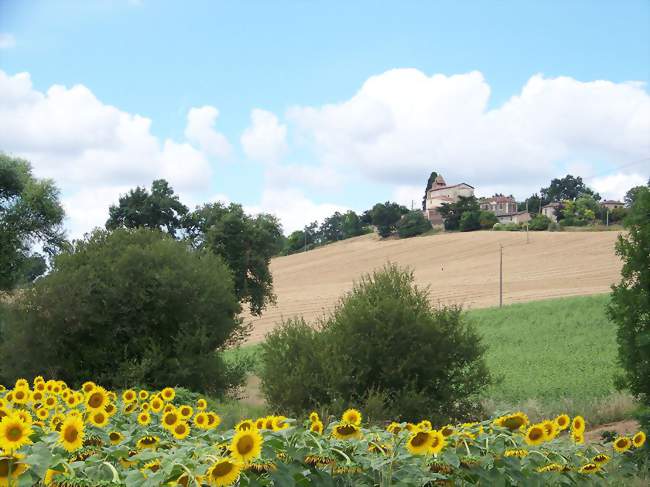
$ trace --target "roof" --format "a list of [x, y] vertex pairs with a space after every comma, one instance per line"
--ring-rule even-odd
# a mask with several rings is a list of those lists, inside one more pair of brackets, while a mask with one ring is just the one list
[[554, 208], [560, 206], [560, 203], [558, 202], [552, 202], [548, 204], [543, 206], [542, 208]]
[[520, 211], [512, 213], [497, 215], [498, 219], [500, 217], [508, 217], [512, 216], [521, 215], [529, 212], [525, 211]]
[[487, 202], [506, 203], [511, 202], [515, 202], [516, 204], [516, 200], [513, 198], [515, 197], [505, 196], [495, 196], [487, 198], [482, 198], [483, 201]]
[[623, 205], [623, 203], [619, 201], [613, 200], [604, 200], [606, 201], [602, 201], [601, 204], [618, 204]]
[[456, 187], [464, 185], [470, 187], [468, 188], [474, 189], [474, 187], [466, 183], [461, 183], [453, 185], [437, 188], [433, 188], [429, 190], [430, 192], [442, 190]]

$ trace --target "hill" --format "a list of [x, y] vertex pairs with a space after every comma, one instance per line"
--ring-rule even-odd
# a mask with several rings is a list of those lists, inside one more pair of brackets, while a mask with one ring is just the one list
[[390, 261], [413, 268], [418, 284], [430, 286], [432, 303], [460, 304], [467, 308], [481, 308], [499, 305], [499, 247], [503, 244], [504, 305], [551, 298], [606, 293], [619, 278], [621, 263], [613, 251], [618, 232], [530, 232], [528, 243], [524, 232], [485, 232], [449, 233], [399, 240], [381, 240], [375, 235], [366, 235], [333, 244], [307, 252], [273, 259], [271, 266], [278, 305], [269, 308], [261, 317], [252, 319], [254, 330], [248, 341], [256, 344], [281, 318], [300, 314], [310, 321], [332, 307], [360, 276]]

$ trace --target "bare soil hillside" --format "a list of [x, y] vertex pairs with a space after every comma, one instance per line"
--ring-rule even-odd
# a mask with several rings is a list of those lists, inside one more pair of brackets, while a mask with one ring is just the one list
[[413, 268], [418, 284], [429, 286], [432, 303], [460, 304], [467, 308], [498, 306], [499, 300], [499, 247], [503, 244], [503, 304], [559, 297], [605, 293], [619, 279], [621, 263], [613, 251], [618, 232], [531, 232], [528, 244], [524, 232], [480, 232], [443, 234], [400, 240], [381, 240], [375, 235], [368, 235], [336, 243], [311, 251], [274, 259], [271, 265], [278, 302], [260, 317], [252, 320], [254, 328], [249, 343], [259, 342], [284, 316], [303, 315], [308, 321], [332, 308], [340, 296], [351, 288], [355, 280], [390, 261]]

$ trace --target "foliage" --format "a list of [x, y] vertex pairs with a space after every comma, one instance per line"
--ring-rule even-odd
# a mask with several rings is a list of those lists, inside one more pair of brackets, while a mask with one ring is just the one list
[[539, 213], [534, 215], [532, 219], [529, 222], [529, 229], [535, 231], [541, 231], [548, 230], [551, 220], [545, 215]]
[[510, 222], [508, 223], [497, 223], [493, 226], [493, 230], [500, 231], [521, 231], [522, 229], [522, 225], [514, 222]]
[[195, 248], [208, 250], [223, 259], [232, 271], [235, 292], [240, 302], [248, 304], [250, 311], [253, 315], [259, 315], [268, 304], [276, 302], [273, 292], [273, 278], [269, 267], [271, 258], [279, 253], [283, 244], [281, 226], [276, 217], [268, 214], [259, 214], [253, 217], [246, 214], [241, 205], [233, 203], [227, 206], [219, 202], [200, 206], [187, 217], [187, 229], [190, 240]]
[[83, 240], [75, 241], [72, 251], [57, 256], [51, 273], [37, 281], [33, 289], [24, 293], [16, 303], [15, 313], [10, 322], [0, 352], [3, 375], [13, 378], [29, 374], [55, 373], [69, 382], [77, 384], [90, 374], [113, 388], [129, 383], [157, 386], [168, 383], [186, 386], [193, 390], [220, 394], [243, 377], [232, 377], [215, 349], [237, 338], [245, 331], [237, 314], [241, 309], [234, 294], [231, 273], [220, 258], [207, 252], [192, 251], [186, 244], [175, 241], [161, 232], [143, 229], [133, 230], [120, 229], [111, 233], [98, 230]]
[[638, 194], [648, 188], [650, 188], [650, 178], [645, 186], [637, 186], [630, 189], [626, 192], [624, 199], [625, 206], [628, 208], [632, 206], [636, 199]]
[[478, 200], [473, 196], [468, 197], [460, 196], [458, 201], [454, 203], [444, 203], [437, 209], [444, 221], [444, 226], [446, 230], [459, 230], [462, 217], [465, 212], [471, 212], [479, 214], [480, 210], [480, 206]]
[[623, 222], [627, 216], [629, 212], [629, 208], [618, 207], [620, 208], [615, 208], [608, 212], [604, 211], [601, 218], [602, 223], [608, 223], [610, 224]]
[[[368, 400], [370, 394], [383, 396], [386, 415], [413, 419], [425, 413], [438, 420], [463, 417], [475, 411], [475, 395], [490, 381], [483, 358], [484, 348], [479, 337], [457, 307], [432, 309], [427, 290], [416, 287], [412, 273], [391, 265], [362, 278], [341, 301], [330, 315], [322, 320], [320, 332], [310, 333], [303, 321], [294, 321], [270, 333], [267, 339], [274, 345], [264, 345], [262, 380], [264, 390], [287, 390], [311, 374], [310, 384], [318, 384], [318, 388], [304, 387], [292, 392], [292, 404], [275, 402], [277, 395], [266, 396], [270, 404], [294, 412], [300, 412], [319, 405], [339, 409], [346, 403], [352, 401], [362, 403]], [[273, 358], [275, 349], [281, 350], [282, 359]], [[284, 373], [279, 373], [279, 365], [284, 367]]]
[[590, 224], [594, 222], [600, 210], [600, 207], [597, 201], [591, 196], [585, 195], [586, 196], [581, 196], [574, 200], [570, 200], [564, 201], [563, 206], [562, 213], [563, 219], [559, 222], [564, 226], [582, 226]]
[[[447, 425], [432, 423], [425, 415], [419, 423], [393, 423], [386, 427], [369, 425], [363, 412], [351, 410], [340, 418], [321, 416], [314, 412], [308, 420], [298, 421], [281, 416], [250, 418], [250, 422], [229, 430], [218, 424], [219, 417], [209, 405], [207, 409], [180, 392], [162, 403], [176, 414], [176, 418], [153, 410], [153, 399], [125, 401], [122, 394], [106, 392], [89, 382], [88, 392], [72, 391], [57, 381], [38, 382], [33, 387], [58, 387], [59, 393], [49, 393], [61, 403], [59, 416], [28, 424], [15, 413], [37, 415], [41, 405], [31, 399], [22, 406], [12, 401], [18, 392], [32, 394], [29, 389], [20, 387], [0, 393], [0, 397], [8, 403], [4, 425], [13, 422], [29, 442], [2, 457], [2, 482], [13, 484], [7, 477], [11, 471], [20, 485], [144, 487], [166, 485], [237, 485], [241, 487], [302, 485], [331, 486], [453, 485], [563, 485], [569, 484], [640, 485], [648, 478], [647, 442], [618, 451], [613, 443], [584, 445], [582, 418], [567, 418], [568, 424], [560, 428], [561, 418], [550, 418], [547, 422], [534, 424], [522, 413], [506, 414], [484, 422]], [[103, 410], [91, 408], [90, 397], [107, 396], [115, 413], [108, 415]], [[66, 398], [71, 395], [80, 397], [80, 403], [70, 407]], [[165, 398], [165, 392], [145, 391], [151, 397]], [[82, 441], [72, 443], [70, 432], [79, 432]], [[106, 424], [97, 424], [97, 416], [108, 416]], [[205, 426], [199, 426], [211, 417], [215, 420]], [[181, 412], [186, 410], [190, 413], [180, 420]], [[349, 438], [342, 438], [341, 433], [350, 432]], [[534, 430], [542, 433], [538, 439], [533, 434]]]
[[566, 200], [571, 201], [584, 196], [589, 196], [598, 202], [601, 198], [600, 195], [585, 185], [581, 177], [576, 177], [568, 175], [563, 178], [554, 178], [549, 186], [540, 190], [542, 201], [542, 206], [554, 202], [561, 202]]
[[0, 290], [9, 290], [22, 283], [30, 282], [45, 272], [46, 266], [44, 257], [32, 249], [39, 245], [48, 256], [52, 256], [61, 249], [65, 242], [62, 226], [64, 211], [59, 200], [59, 191], [51, 180], [37, 179], [33, 176], [31, 165], [28, 161], [0, 153]]
[[427, 181], [427, 184], [425, 188], [424, 195], [422, 199], [422, 203], [421, 207], [422, 211], [426, 211], [426, 204], [427, 194], [432, 185], [436, 178], [437, 178], [438, 174], [438, 173], [434, 171], [432, 172], [431, 172]]
[[145, 188], [137, 187], [119, 198], [118, 205], [111, 205], [109, 209], [109, 218], [106, 223], [106, 228], [110, 230], [121, 228], [142, 228], [157, 229], [165, 231], [174, 237], [183, 226], [183, 221], [188, 212], [188, 208], [180, 202], [179, 198], [166, 180], [161, 179], [153, 181], [150, 193]]
[[382, 203], [378, 203], [374, 205], [371, 211], [372, 219], [372, 224], [376, 226], [378, 232], [381, 237], [387, 237], [395, 231], [397, 223], [404, 214], [408, 213], [408, 209], [394, 202], [388, 202]]
[[460, 221], [459, 226], [460, 231], [464, 232], [469, 231], [480, 230], [481, 226], [480, 218], [481, 216], [479, 211], [463, 211]]
[[407, 238], [422, 234], [432, 229], [430, 221], [426, 219], [421, 210], [414, 210], [403, 216], [397, 224], [397, 231], [400, 238]]
[[609, 308], [609, 315], [618, 328], [619, 361], [623, 367], [625, 383], [633, 393], [640, 395], [650, 405], [650, 188], [646, 188], [638, 192], [625, 223], [628, 232], [619, 236], [616, 246], [616, 253], [623, 261], [620, 283], [612, 288], [612, 299]]
[[479, 216], [479, 223], [481, 229], [493, 229], [494, 224], [498, 223], [498, 219], [496, 215], [489, 211], [480, 211]]
[[517, 211], [527, 211], [532, 214], [539, 214], [542, 204], [542, 200], [538, 193], [535, 193], [524, 201], [517, 204]]

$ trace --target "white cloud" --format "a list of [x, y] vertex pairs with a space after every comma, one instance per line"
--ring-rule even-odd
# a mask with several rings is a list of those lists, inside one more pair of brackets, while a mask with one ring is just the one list
[[13, 35], [9, 33], [0, 33], [0, 49], [7, 49], [15, 47], [16, 43], [15, 39]]
[[513, 97], [502, 106], [493, 110], [487, 109], [491, 89], [480, 72], [450, 76], [438, 75], [428, 76], [415, 69], [397, 69], [369, 78], [352, 98], [343, 102], [319, 107], [294, 107], [288, 111], [288, 116], [304, 134], [310, 136], [324, 163], [346, 167], [356, 167], [369, 179], [405, 186], [416, 185], [433, 170], [443, 174], [449, 182], [465, 181], [477, 187], [488, 187], [510, 193], [515, 185], [526, 192], [536, 190], [561, 172], [564, 161], [588, 154], [616, 165], [647, 155], [650, 151], [650, 98], [640, 83], [614, 83], [607, 81], [581, 82], [568, 77], [548, 78], [538, 75], [531, 77], [518, 95]]
[[166, 178], [177, 191], [189, 193], [209, 190], [213, 169], [204, 154], [187, 143], [167, 139], [162, 141], [150, 132], [151, 120], [142, 116], [125, 112], [99, 101], [90, 90], [81, 84], [70, 88], [54, 85], [44, 92], [33, 89], [29, 74], [23, 73], [10, 76], [0, 70], [0, 147], [3, 151], [31, 160], [36, 176], [53, 178], [62, 191], [69, 218], [68, 225], [73, 236], [79, 236], [92, 227], [105, 223], [109, 203], [116, 202], [120, 193], [137, 185], [148, 186], [154, 178]]
[[215, 130], [214, 126], [219, 115], [219, 111], [214, 107], [206, 105], [202, 107], [190, 109], [187, 117], [188, 121], [185, 131], [185, 135], [189, 141], [195, 143], [204, 151], [208, 154], [217, 157], [225, 158], [229, 156], [232, 150], [231, 146], [226, 137]]
[[260, 109], [254, 109], [251, 114], [252, 126], [245, 129], [241, 137], [241, 143], [244, 151], [248, 158], [262, 162], [277, 163], [287, 151], [287, 141], [286, 143], [287, 130], [286, 126], [279, 123], [278, 119], [273, 113]]
[[336, 211], [344, 212], [349, 209], [344, 206], [328, 203], [316, 203], [306, 197], [302, 191], [295, 189], [280, 190], [268, 189], [261, 194], [261, 201], [259, 205], [250, 205], [244, 208], [247, 212], [255, 214], [263, 212], [272, 214], [276, 216], [281, 220], [283, 227], [283, 231], [287, 235], [293, 231], [301, 229], [307, 224], [313, 221], [317, 221], [322, 222], [324, 218], [330, 216]]
[[647, 184], [648, 178], [637, 173], [629, 174], [619, 173], [594, 178], [585, 182], [594, 189], [605, 199], [612, 199], [622, 201], [627, 191], [634, 186], [642, 186]]
[[343, 184], [343, 176], [331, 166], [319, 165], [318, 166], [302, 164], [271, 164], [266, 169], [265, 174], [267, 186], [276, 189], [286, 189], [290, 187], [295, 187], [334, 191], [340, 190]]
[[424, 184], [418, 186], [414, 185], [398, 185], [393, 191], [391, 200], [405, 206], [411, 210], [412, 205], [414, 209], [421, 209], [422, 201], [424, 194]]

